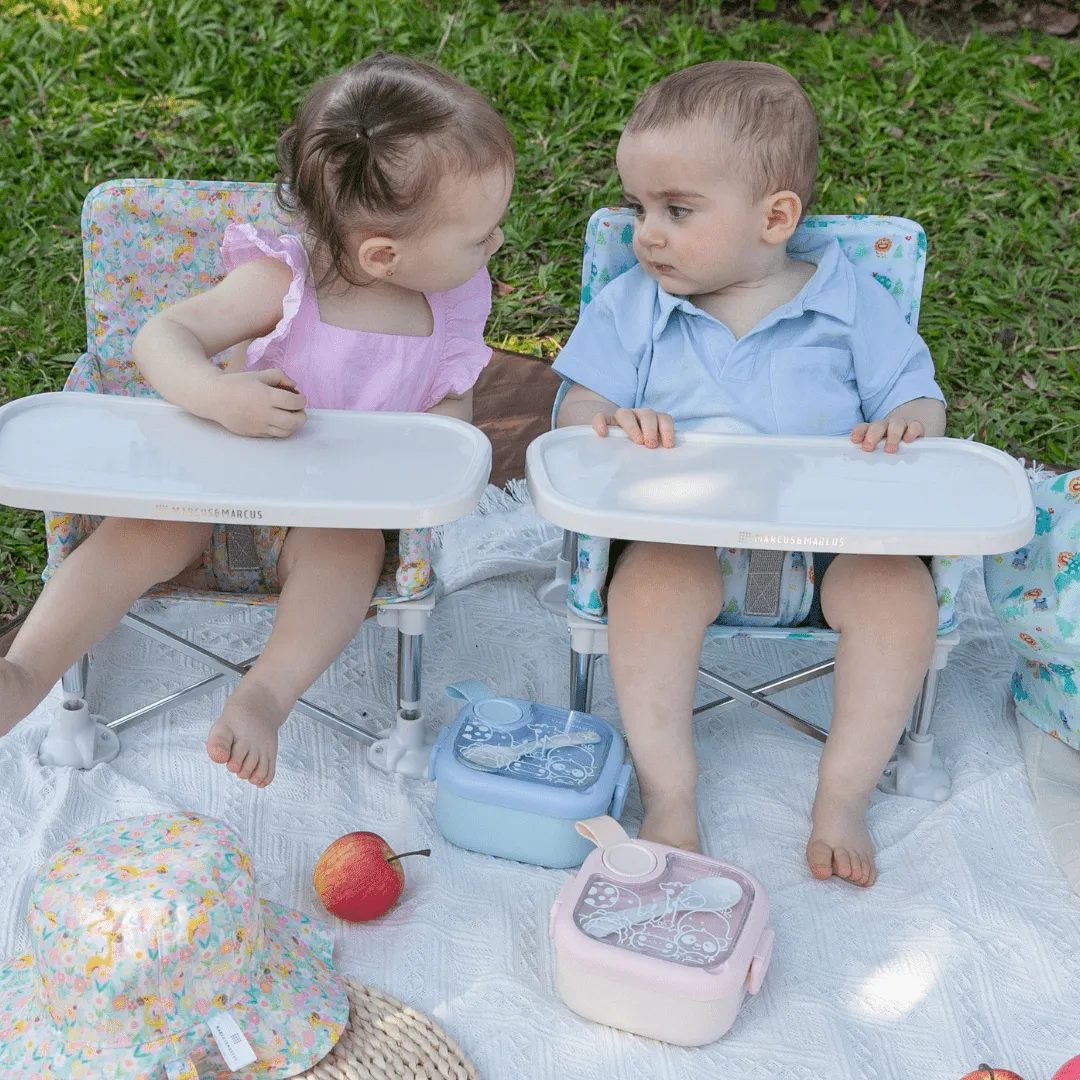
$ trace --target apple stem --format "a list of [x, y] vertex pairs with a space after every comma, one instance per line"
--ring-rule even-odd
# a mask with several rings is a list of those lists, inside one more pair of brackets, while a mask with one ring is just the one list
[[432, 850], [428, 849], [423, 849], [390, 856], [386, 861], [390, 863], [412, 855], [430, 856]]

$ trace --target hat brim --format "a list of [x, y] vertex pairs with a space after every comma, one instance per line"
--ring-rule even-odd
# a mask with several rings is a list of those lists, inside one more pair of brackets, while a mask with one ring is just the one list
[[[227, 1007], [258, 1056], [255, 1064], [233, 1073], [224, 1062], [205, 1022], [186, 1031], [137, 1046], [99, 1050], [66, 1045], [40, 1004], [31, 954], [16, 958], [0, 969], [0, 1076], [54, 1080], [161, 1080], [166, 1061], [189, 1058], [196, 1066], [202, 1080], [284, 1080], [310, 1068], [332, 1050], [349, 1019], [349, 1001], [342, 981], [332, 970], [332, 941], [328, 928], [291, 909], [262, 900], [266, 955], [249, 992]], [[207, 1015], [220, 1010], [208, 1002]]]

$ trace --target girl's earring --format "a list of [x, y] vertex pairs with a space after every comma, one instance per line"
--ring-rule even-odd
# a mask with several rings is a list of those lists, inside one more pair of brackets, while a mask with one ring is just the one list
[[386, 272], [386, 276], [388, 277], [392, 276], [394, 270], [390, 269], [389, 268]]

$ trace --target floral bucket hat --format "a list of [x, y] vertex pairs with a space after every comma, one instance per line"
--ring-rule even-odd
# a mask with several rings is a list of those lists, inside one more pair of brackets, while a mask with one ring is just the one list
[[32, 950], [0, 968], [0, 1077], [13, 1080], [217, 1080], [278, 1080], [309, 1069], [334, 1047], [349, 1017], [349, 1002], [342, 982], [330, 969], [332, 943], [327, 931], [303, 915], [256, 898], [251, 860], [233, 831], [222, 823], [186, 812], [106, 822], [67, 844], [41, 872], [31, 891], [28, 916]]

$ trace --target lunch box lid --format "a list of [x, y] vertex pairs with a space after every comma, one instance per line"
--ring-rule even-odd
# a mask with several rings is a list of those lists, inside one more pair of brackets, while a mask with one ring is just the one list
[[495, 697], [481, 684], [456, 684], [447, 691], [461, 698], [464, 686], [470, 697], [454, 722], [441, 730], [432, 751], [429, 778], [463, 798], [546, 816], [576, 820], [607, 812], [620, 785], [617, 811], [621, 806], [629, 771], [624, 765], [625, 751], [622, 736], [611, 724], [594, 715], [512, 698]]
[[598, 865], [589, 873], [582, 873], [572, 916], [574, 926], [593, 941], [660, 961], [706, 971], [717, 969], [732, 957], [758, 893], [752, 878], [739, 869], [693, 853], [672, 851], [661, 860], [640, 845], [632, 842], [606, 849]]

